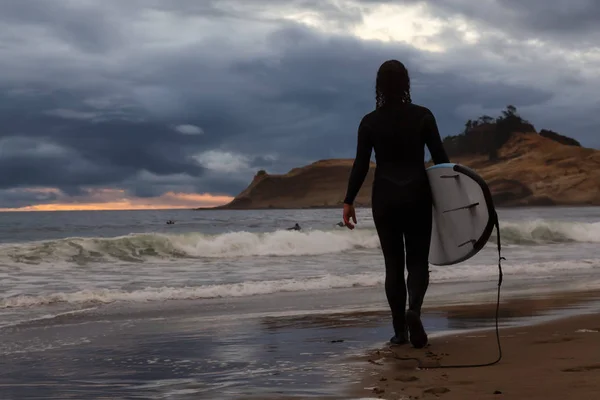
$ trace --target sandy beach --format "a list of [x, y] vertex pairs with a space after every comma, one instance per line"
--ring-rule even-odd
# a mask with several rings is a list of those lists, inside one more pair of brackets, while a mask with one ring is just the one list
[[[431, 338], [428, 348], [419, 350], [414, 349], [409, 345], [384, 347], [371, 351], [358, 362], [364, 363], [364, 373], [360, 383], [353, 386], [350, 398], [415, 399], [542, 399], [546, 400], [579, 399], [600, 399], [600, 309], [597, 302], [597, 293], [591, 292], [559, 294], [543, 298], [511, 300], [502, 306], [503, 315], [536, 315], [553, 308], [590, 306], [583, 313], [532, 325], [520, 326], [500, 329], [500, 334], [503, 356], [500, 362], [491, 366], [477, 368], [437, 369], [432, 367], [443, 365], [457, 365], [487, 363], [495, 360], [498, 354], [494, 329]], [[445, 307], [448, 316], [478, 318], [483, 314], [489, 316], [494, 304], [483, 304], [474, 306]], [[415, 358], [420, 360], [402, 360], [398, 358]], [[585, 302], [586, 296], [592, 303]]]

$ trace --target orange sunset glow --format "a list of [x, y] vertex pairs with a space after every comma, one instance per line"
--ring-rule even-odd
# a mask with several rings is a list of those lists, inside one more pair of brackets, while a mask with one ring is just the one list
[[84, 211], [117, 210], [147, 210], [170, 209], [184, 209], [219, 206], [230, 202], [234, 197], [221, 195], [169, 192], [157, 197], [143, 198], [128, 196], [124, 190], [116, 189], [87, 189], [84, 196], [67, 197], [56, 188], [29, 188], [21, 190], [42, 195], [47, 194], [56, 194], [59, 198], [54, 202], [47, 202], [41, 201], [37, 204], [14, 208], [0, 208], [2, 212], [13, 211]]

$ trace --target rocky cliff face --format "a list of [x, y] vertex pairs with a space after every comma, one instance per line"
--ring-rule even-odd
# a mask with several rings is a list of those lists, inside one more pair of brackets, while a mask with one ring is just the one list
[[521, 133], [512, 135], [508, 141], [498, 152], [498, 159], [494, 161], [485, 156], [471, 156], [455, 157], [452, 161], [466, 165], [477, 171], [489, 185], [497, 205], [506, 206], [549, 205], [600, 205], [600, 151], [569, 144], [564, 144], [535, 133]]
[[[506, 136], [504, 142], [494, 150], [494, 155], [490, 157], [489, 151], [450, 152], [451, 161], [465, 165], [477, 171], [489, 184], [497, 206], [556, 205], [600, 205], [600, 151], [581, 147], [561, 135], [515, 132]], [[348, 177], [353, 163], [352, 159], [320, 160], [304, 167], [294, 169], [283, 175], [271, 175], [263, 171], [255, 177], [252, 183], [230, 203], [217, 208], [234, 209], [306, 208], [341, 207], [345, 193]], [[357, 206], [370, 206], [370, 194], [375, 166], [373, 163], [356, 201]], [[473, 142], [485, 147], [483, 136]]]
[[[300, 168], [296, 168], [283, 175], [257, 174], [249, 186], [228, 204], [217, 208], [238, 209], [296, 208], [313, 208], [336, 207], [341, 205], [345, 194], [348, 177], [353, 163], [353, 159], [333, 159], [319, 161]], [[369, 173], [355, 201], [358, 206], [370, 206], [370, 186], [372, 182], [375, 166], [372, 162]]]

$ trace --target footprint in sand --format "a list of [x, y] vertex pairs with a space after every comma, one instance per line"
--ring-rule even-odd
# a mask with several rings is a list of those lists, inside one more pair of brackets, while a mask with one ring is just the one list
[[600, 364], [593, 364], [595, 365], [581, 366], [560, 370], [563, 372], [585, 372], [597, 370], [600, 370]]
[[395, 378], [394, 379], [395, 381], [406, 382], [404, 383], [418, 381], [419, 379], [419, 378], [415, 376], [402, 375]]
[[430, 388], [423, 391], [423, 394], [430, 394], [439, 395], [444, 394], [450, 392], [450, 389], [449, 389], [445, 387], [432, 387], [434, 388]]

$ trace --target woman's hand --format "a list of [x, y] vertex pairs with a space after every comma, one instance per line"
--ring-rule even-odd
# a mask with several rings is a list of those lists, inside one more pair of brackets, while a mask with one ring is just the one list
[[354, 206], [349, 204], [344, 204], [343, 207], [343, 220], [346, 227], [352, 230], [355, 226], [349, 221], [352, 220], [355, 224], [357, 223]]

